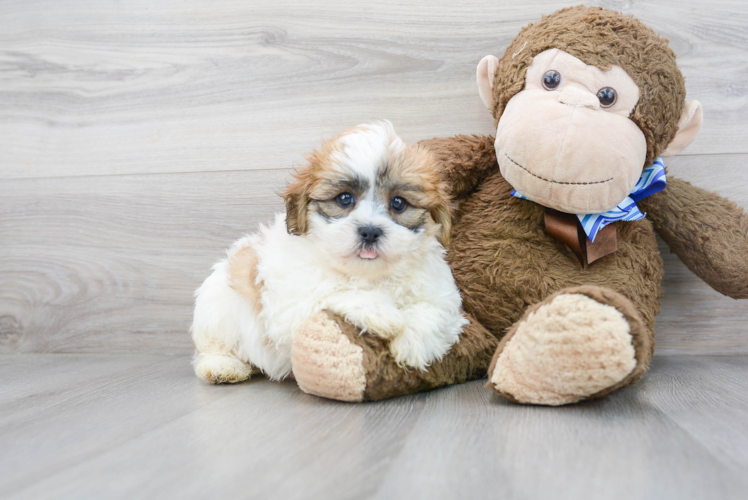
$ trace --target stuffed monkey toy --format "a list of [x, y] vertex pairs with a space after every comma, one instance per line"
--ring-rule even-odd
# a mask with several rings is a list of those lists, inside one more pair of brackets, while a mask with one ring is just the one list
[[737, 299], [748, 299], [748, 217], [740, 207], [721, 197], [666, 174], [661, 157], [677, 154], [694, 139], [703, 121], [700, 103], [685, 100], [685, 83], [668, 42], [634, 18], [603, 9], [577, 7], [560, 10], [521, 30], [501, 59], [487, 55], [476, 69], [480, 97], [495, 118], [496, 137], [461, 136], [423, 141], [440, 159], [439, 167], [455, 199], [461, 202], [452, 231], [448, 259], [462, 294], [465, 313], [470, 322], [448, 354], [423, 372], [395, 365], [386, 341], [366, 334], [325, 311], [309, 319], [298, 333], [293, 348], [293, 373], [304, 392], [346, 401], [378, 400], [488, 376], [487, 386], [508, 399], [525, 404], [562, 405], [602, 396], [639, 379], [646, 371], [654, 351], [655, 324], [662, 288], [663, 264], [654, 235], [658, 234], [687, 267], [719, 292]]

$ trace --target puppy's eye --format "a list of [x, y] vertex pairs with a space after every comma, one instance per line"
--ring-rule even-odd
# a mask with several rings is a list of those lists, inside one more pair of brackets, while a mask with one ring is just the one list
[[391, 202], [390, 205], [392, 209], [395, 213], [402, 213], [407, 207], [407, 203], [403, 198], [399, 197], [394, 197]]
[[337, 204], [342, 208], [349, 208], [353, 204], [354, 200], [353, 196], [349, 193], [345, 193], [339, 194], [336, 198]]
[[617, 100], [617, 93], [612, 87], [606, 87], [599, 90], [597, 94], [600, 104], [603, 108], [607, 108], [613, 106]]
[[561, 74], [554, 70], [550, 70], [544, 74], [542, 82], [544, 88], [550, 91], [556, 89], [560, 85], [561, 81]]

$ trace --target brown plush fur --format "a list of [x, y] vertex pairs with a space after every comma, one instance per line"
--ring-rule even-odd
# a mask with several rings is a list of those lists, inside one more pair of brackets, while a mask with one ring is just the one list
[[524, 88], [527, 69], [535, 55], [552, 48], [558, 48], [588, 64], [605, 71], [615, 64], [625, 70], [639, 86], [640, 98], [630, 117], [644, 133], [647, 143], [647, 158], [644, 166], [649, 165], [665, 150], [677, 131], [686, 96], [685, 81], [676, 63], [676, 56], [667, 45], [667, 41], [634, 17], [603, 9], [578, 6], [556, 12], [524, 28], [508, 47], [499, 62], [494, 79], [494, 104], [493, 115], [497, 124], [509, 100]]
[[493, 136], [459, 135], [447, 141], [437, 138], [422, 141], [418, 144], [430, 149], [438, 159], [439, 163], [438, 168], [449, 190], [449, 197], [454, 198], [461, 198], [470, 192], [489, 174], [498, 170]]
[[743, 209], [731, 201], [679, 179], [669, 177], [667, 190], [641, 200], [638, 204], [652, 222], [656, 231], [688, 268], [720, 293], [736, 299], [748, 299], [748, 217]]
[[471, 317], [467, 315], [471, 323], [465, 327], [460, 340], [443, 359], [432, 364], [426, 372], [413, 369], [405, 369], [397, 365], [393, 358], [389, 353], [387, 341], [374, 336], [360, 335], [360, 331], [340, 317], [330, 314], [331, 318], [337, 323], [343, 335], [347, 337], [351, 343], [362, 347], [364, 355], [363, 360], [366, 377], [366, 387], [363, 399], [367, 401], [385, 399], [476, 379], [484, 376], [492, 355], [499, 341]]
[[551, 238], [544, 230], [544, 209], [535, 203], [510, 196], [512, 188], [498, 172], [494, 172], [462, 206], [462, 218], [453, 231], [453, 243], [447, 256], [463, 297], [463, 307], [494, 335], [501, 337], [522, 315], [528, 307], [540, 302], [553, 293], [569, 287], [592, 285], [610, 288], [635, 303], [649, 329], [653, 329], [661, 292], [662, 263], [651, 222], [647, 219], [620, 224], [618, 232], [618, 251], [583, 269], [571, 250]]

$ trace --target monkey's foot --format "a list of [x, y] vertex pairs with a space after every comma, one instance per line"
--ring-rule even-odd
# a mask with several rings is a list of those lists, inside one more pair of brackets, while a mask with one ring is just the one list
[[309, 318], [296, 333], [292, 350], [292, 370], [299, 387], [307, 393], [332, 399], [354, 402], [384, 399], [418, 392], [446, 385], [463, 382], [484, 376], [491, 356], [499, 342], [469, 316], [471, 324], [465, 327], [460, 339], [442, 359], [434, 363], [425, 371], [400, 367], [390, 353], [388, 341], [376, 336], [365, 334], [339, 316], [323, 311]]
[[587, 286], [564, 290], [551, 296], [541, 303], [534, 306], [511, 328], [500, 344], [489, 368], [489, 381], [487, 385], [499, 394], [519, 403], [550, 405], [563, 405], [606, 394], [639, 378], [646, 370], [651, 352], [652, 337], [631, 302], [620, 294], [605, 288]]
[[363, 401], [366, 384], [366, 376], [363, 359], [363, 349], [352, 342], [350, 336], [344, 334], [341, 326], [350, 325], [346, 323], [340, 324], [339, 318], [332, 317], [325, 312], [320, 312], [308, 319], [300, 328], [295, 337], [292, 349], [292, 370], [299, 387], [305, 392], [332, 399], [354, 402]]

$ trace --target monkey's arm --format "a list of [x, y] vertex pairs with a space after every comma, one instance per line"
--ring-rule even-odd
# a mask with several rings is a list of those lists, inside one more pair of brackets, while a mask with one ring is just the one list
[[440, 163], [439, 167], [442, 177], [449, 185], [449, 195], [454, 198], [464, 197], [477, 187], [485, 178], [489, 174], [498, 168], [494, 147], [494, 138], [490, 136], [467, 135], [459, 135], [446, 138], [435, 138], [422, 141], [418, 144], [425, 146], [434, 153]]
[[735, 299], [748, 299], [748, 216], [745, 211], [734, 203], [716, 194], [694, 186], [680, 179], [669, 177], [666, 189], [637, 203], [652, 221], [657, 232], [688, 268], [716, 290]]

